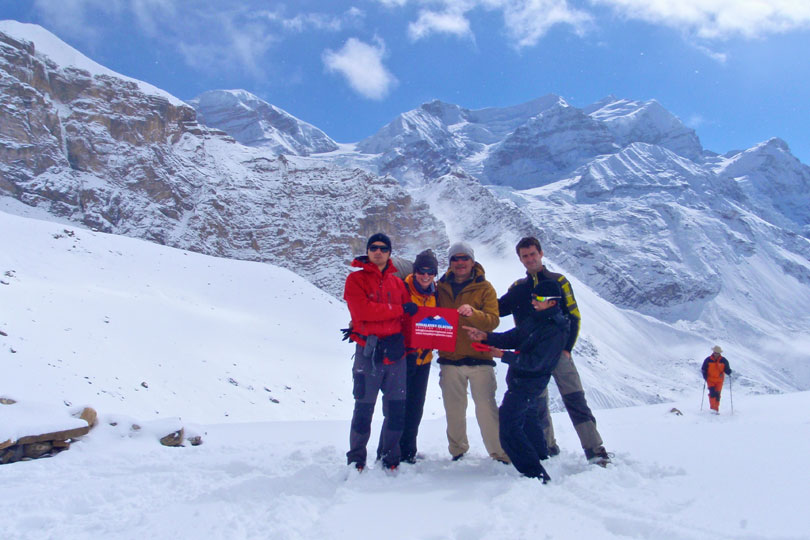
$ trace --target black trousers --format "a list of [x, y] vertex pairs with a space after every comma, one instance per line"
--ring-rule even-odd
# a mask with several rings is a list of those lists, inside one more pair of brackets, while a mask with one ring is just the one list
[[534, 378], [512, 377], [507, 373], [507, 383], [508, 387], [499, 410], [499, 431], [501, 445], [518, 471], [529, 477], [541, 477], [545, 471], [540, 462], [548, 457], [548, 450], [539, 413], [543, 391], [549, 383], [550, 375]]

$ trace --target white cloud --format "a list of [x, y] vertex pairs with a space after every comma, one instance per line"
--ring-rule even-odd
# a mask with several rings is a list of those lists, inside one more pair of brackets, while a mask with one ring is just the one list
[[422, 10], [417, 21], [409, 24], [408, 33], [412, 40], [418, 40], [428, 36], [433, 33], [443, 33], [450, 34], [461, 37], [468, 36], [472, 36], [471, 32], [469, 22], [462, 13], [446, 12], [441, 13], [437, 12]]
[[401, 7], [407, 4], [409, 0], [377, 0], [378, 2], [379, 3], [385, 5], [383, 6], [392, 7]]
[[383, 41], [378, 38], [376, 45], [371, 45], [351, 37], [339, 51], [327, 50], [322, 55], [324, 64], [329, 72], [336, 72], [343, 76], [351, 87], [357, 92], [366, 98], [378, 100], [384, 98], [397, 83], [396, 78], [387, 70], [382, 61], [385, 54], [385, 49]]
[[91, 22], [92, 16], [100, 16], [105, 17], [116, 16], [126, 10], [126, 0], [34, 0], [34, 9], [41, 17], [48, 29], [61, 36], [72, 37], [87, 43], [92, 43], [101, 39], [103, 31], [96, 28], [96, 25]]
[[[554, 26], [560, 24], [572, 26], [577, 33], [583, 33], [592, 18], [587, 12], [571, 7], [566, 0], [412, 0], [421, 4], [438, 6], [433, 10], [422, 10], [417, 21], [410, 23], [408, 31], [410, 37], [415, 40], [439, 33], [451, 34], [461, 37], [473, 37], [468, 17], [469, 12], [478, 9], [502, 13], [507, 34], [517, 47], [533, 46]], [[378, 0], [378, 2], [391, 6], [404, 6], [408, 0]]]
[[558, 24], [570, 25], [576, 32], [582, 34], [593, 19], [587, 12], [570, 7], [566, 0], [484, 0], [484, 3], [502, 10], [507, 31], [518, 47], [535, 46], [548, 31], [552, 27]]
[[699, 44], [694, 44], [698, 51], [699, 51], [718, 63], [722, 64], [726, 63], [728, 59], [728, 55], [725, 53], [719, 52], [712, 49]]
[[291, 17], [285, 17], [283, 13], [279, 10], [272, 12], [262, 12], [261, 16], [272, 22], [279, 24], [286, 30], [297, 32], [303, 32], [309, 30], [314, 30], [336, 32], [344, 29], [348, 27], [354, 27], [361, 23], [366, 14], [356, 7], [352, 7], [339, 16], [334, 16], [321, 13], [300, 13]]
[[724, 39], [736, 36], [750, 37], [759, 37], [766, 34], [781, 33], [802, 28], [810, 28], [810, 3], [806, 0], [589, 0], [594, 4], [598, 4], [610, 6], [628, 18], [640, 19], [653, 23], [690, 31], [700, 38], [717, 39]]

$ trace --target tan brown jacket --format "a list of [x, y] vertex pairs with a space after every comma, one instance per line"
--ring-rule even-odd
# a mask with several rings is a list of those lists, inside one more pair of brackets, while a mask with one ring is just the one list
[[449, 270], [438, 282], [437, 287], [439, 307], [456, 309], [465, 303], [473, 307], [473, 314], [469, 317], [459, 317], [459, 326], [457, 337], [456, 347], [453, 352], [441, 351], [438, 363], [443, 364], [470, 365], [496, 365], [490, 354], [477, 351], [473, 349], [468, 335], [462, 326], [472, 326], [486, 332], [494, 330], [499, 325], [498, 299], [495, 289], [485, 278], [485, 271], [477, 261], [474, 265], [470, 282], [454, 298], [452, 284], [455, 275]]

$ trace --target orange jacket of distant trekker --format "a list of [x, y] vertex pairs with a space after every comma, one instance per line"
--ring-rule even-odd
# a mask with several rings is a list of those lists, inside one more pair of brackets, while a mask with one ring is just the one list
[[720, 395], [726, 374], [730, 375], [732, 371], [727, 360], [719, 353], [715, 352], [704, 360], [701, 370], [709, 390], [710, 409], [717, 411], [719, 408]]

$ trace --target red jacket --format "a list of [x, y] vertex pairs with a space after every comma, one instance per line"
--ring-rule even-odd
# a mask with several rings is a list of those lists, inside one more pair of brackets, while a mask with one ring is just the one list
[[405, 314], [401, 305], [410, 301], [410, 297], [402, 280], [395, 275], [397, 269], [390, 260], [382, 273], [376, 265], [368, 261], [368, 256], [361, 256], [354, 259], [351, 265], [362, 269], [347, 275], [344, 292], [344, 299], [347, 303], [351, 316], [353, 328], [352, 340], [364, 346], [366, 336], [373, 335], [383, 338], [403, 331]]

